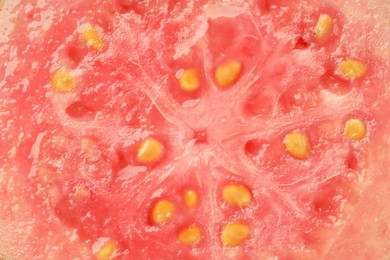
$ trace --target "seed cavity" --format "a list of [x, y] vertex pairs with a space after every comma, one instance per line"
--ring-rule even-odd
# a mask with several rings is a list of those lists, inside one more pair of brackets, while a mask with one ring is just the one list
[[268, 145], [260, 140], [252, 139], [250, 140], [249, 140], [245, 143], [244, 150], [247, 156], [253, 157], [257, 157], [260, 153], [264, 153]]
[[223, 198], [227, 203], [241, 207], [246, 206], [252, 201], [252, 197], [251, 193], [249, 189], [242, 185], [234, 184], [229, 184], [224, 187], [222, 193]]
[[367, 70], [366, 65], [364, 62], [354, 59], [346, 59], [341, 63], [339, 68], [342, 74], [347, 78], [351, 79], [355, 78], [359, 78], [365, 75]]
[[176, 211], [175, 206], [171, 201], [167, 200], [159, 200], [154, 206], [152, 212], [152, 219], [154, 223], [159, 225], [163, 224], [172, 219], [173, 216], [175, 212]]
[[108, 260], [112, 259], [117, 249], [117, 244], [111, 240], [103, 245], [95, 255], [98, 260]]
[[69, 92], [73, 90], [75, 86], [75, 79], [68, 70], [59, 70], [53, 74], [52, 79], [52, 81], [51, 79], [53, 89], [60, 92]]
[[347, 138], [354, 141], [358, 141], [364, 138], [367, 132], [365, 124], [362, 120], [354, 118], [352, 119], [350, 119], [346, 122], [344, 131]]
[[310, 44], [305, 40], [301, 37], [296, 41], [296, 42], [294, 46], [294, 49], [301, 50], [306, 49], [308, 48]]
[[180, 87], [185, 91], [190, 92], [192, 92], [198, 89], [200, 85], [199, 75], [197, 70], [193, 68], [192, 68], [185, 70], [179, 78]]
[[163, 147], [161, 143], [156, 139], [152, 137], [150, 137], [146, 139], [139, 145], [137, 153], [137, 160], [143, 163], [150, 163], [155, 162], [160, 159], [163, 153]]
[[237, 222], [235, 223], [230, 223], [223, 227], [221, 234], [221, 240], [224, 246], [232, 247], [240, 245], [243, 241], [249, 237], [250, 231], [248, 225], [241, 223]]
[[300, 132], [294, 132], [287, 134], [284, 139], [283, 142], [287, 151], [288, 151], [290, 155], [297, 159], [305, 159], [308, 157], [310, 150], [310, 145], [308, 139], [306, 135]]
[[187, 245], [193, 246], [197, 244], [201, 241], [202, 237], [202, 233], [199, 227], [193, 226], [192, 226], [181, 230], [178, 235], [178, 239], [182, 244]]
[[240, 75], [242, 70], [242, 66], [241, 63], [235, 60], [230, 60], [221, 64], [216, 68], [215, 73], [215, 80], [217, 85], [221, 88], [225, 88], [230, 86], [234, 84], [238, 79]]
[[96, 115], [96, 113], [95, 109], [86, 105], [82, 102], [80, 101], [76, 101], [68, 106], [66, 109], [66, 113], [71, 117], [78, 120], [86, 121], [90, 121], [94, 119]]
[[198, 204], [198, 194], [195, 190], [191, 189], [187, 189], [189, 190], [185, 190], [183, 196], [184, 203], [189, 207], [192, 208], [196, 207]]
[[332, 17], [327, 14], [321, 14], [319, 17], [318, 21], [315, 28], [315, 34], [317, 39], [319, 40], [323, 40], [330, 35], [333, 25], [333, 21]]
[[101, 52], [103, 49], [104, 45], [100, 36], [98, 32], [93, 28], [89, 25], [86, 25], [86, 27], [82, 32], [82, 37], [88, 46], [90, 48], [98, 52]]

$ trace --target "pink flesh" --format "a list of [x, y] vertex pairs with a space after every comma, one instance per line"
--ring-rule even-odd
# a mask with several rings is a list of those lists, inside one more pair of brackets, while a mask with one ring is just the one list
[[[192, 3], [185, 1], [147, 6], [123, 0], [112, 3], [73, 1], [46, 1], [43, 6], [23, 4], [0, 12], [14, 13], [15, 27], [4, 44], [0, 42], [0, 60], [6, 65], [0, 70], [1, 104], [0, 191], [1, 199], [0, 226], [4, 226], [0, 249], [7, 256], [37, 258], [92, 258], [92, 245], [101, 238], [109, 238], [119, 242], [118, 259], [167, 258], [177, 256], [181, 259], [230, 257], [234, 259], [260, 258], [266, 255], [289, 259], [305, 254], [326, 259], [340, 259], [356, 253], [364, 259], [375, 259], [388, 254], [385, 250], [389, 246], [387, 201], [389, 197], [386, 173], [389, 169], [388, 152], [390, 126], [388, 89], [389, 71], [371, 47], [379, 40], [370, 21], [363, 20], [352, 23], [335, 6], [310, 3], [303, 6], [283, 0], [225, 6], [214, 1]], [[235, 85], [225, 90], [218, 89], [212, 79], [216, 65], [234, 58], [243, 64], [243, 73]], [[313, 150], [306, 161], [293, 159], [284, 149], [282, 141], [286, 134], [297, 129], [308, 134]], [[135, 156], [138, 142], [150, 135], [160, 140], [165, 148], [164, 156], [158, 163], [145, 166], [136, 161]], [[240, 246], [232, 248], [222, 247], [220, 233], [223, 225], [237, 220], [248, 223], [252, 235]], [[254, 199], [249, 206], [242, 208], [228, 206], [221, 198], [222, 186], [231, 182], [243, 184], [251, 189]], [[71, 94], [54, 93], [50, 88], [50, 76], [63, 65], [80, 73], [75, 91]], [[176, 204], [177, 211], [172, 221], [160, 227], [150, 223], [150, 209], [158, 198], [168, 198]], [[358, 58], [367, 64], [367, 76], [349, 82], [334, 73], [340, 60], [350, 57]], [[105, 50], [98, 54], [90, 50], [79, 37], [78, 24], [88, 22], [102, 29]], [[179, 88], [175, 73], [186, 67], [197, 67], [201, 72], [201, 88], [194, 93], [185, 93]], [[367, 123], [368, 135], [363, 141], [352, 143], [343, 136], [343, 125], [349, 117], [360, 117]], [[336, 19], [335, 31], [325, 42], [319, 43], [311, 33], [320, 13], [327, 13]], [[195, 223], [205, 232], [202, 241], [194, 248], [182, 245], [177, 240], [176, 234], [181, 228]], [[98, 143], [97, 160], [86, 160], [80, 145], [81, 137], [88, 137]], [[185, 188], [197, 189], [200, 196], [200, 206], [192, 210], [183, 205], [181, 195]], [[49, 165], [55, 168], [58, 175], [51, 183], [43, 183], [37, 175], [37, 168]], [[73, 197], [76, 187], [88, 190], [90, 194], [82, 199]], [[49, 145], [53, 135], [62, 138], [61, 145]], [[356, 191], [351, 188], [353, 181], [362, 184]], [[369, 34], [368, 40], [358, 37]]]

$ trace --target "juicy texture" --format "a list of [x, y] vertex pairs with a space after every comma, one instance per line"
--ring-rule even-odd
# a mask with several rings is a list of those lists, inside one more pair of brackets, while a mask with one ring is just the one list
[[[388, 246], [386, 203], [388, 192], [382, 173], [388, 172], [389, 119], [385, 112], [388, 105], [388, 68], [371, 47], [380, 42], [370, 18], [350, 17], [356, 4], [348, 2], [349, 13], [340, 6], [309, 1], [291, 1], [277, 0], [228, 3], [224, 1], [48, 1], [7, 1], [0, 17], [9, 17], [17, 26], [11, 26], [0, 47], [0, 57], [5, 65], [1, 72], [1, 136], [4, 143], [1, 147], [1, 195], [4, 199], [0, 220], [7, 236], [0, 238], [0, 252], [11, 258], [100, 258], [136, 259], [176, 258], [235, 259], [262, 258], [299, 259], [345, 259], [352, 254], [379, 258]], [[364, 226], [375, 241], [361, 239], [359, 226]], [[352, 118], [360, 119], [365, 126], [350, 127], [347, 122]], [[375, 212], [374, 223], [362, 222], [357, 214], [369, 220], [368, 211]]]

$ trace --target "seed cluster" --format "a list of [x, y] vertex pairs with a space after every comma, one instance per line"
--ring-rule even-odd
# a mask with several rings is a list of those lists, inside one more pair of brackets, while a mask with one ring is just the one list
[[[312, 150], [310, 136], [304, 131], [298, 129], [285, 134], [282, 142], [288, 155], [298, 160], [305, 160], [309, 158]], [[244, 69], [242, 63], [237, 60], [227, 60], [215, 67], [213, 78], [215, 85], [220, 90], [232, 87], [239, 81]], [[155, 137], [150, 136], [139, 142], [135, 155], [138, 162], [147, 165], [158, 163], [169, 150], [164, 146], [162, 141]], [[224, 186], [221, 193], [223, 201], [229, 206], [242, 208], [250, 205], [253, 199], [251, 189], [241, 184], [232, 183]], [[239, 246], [250, 237], [250, 227], [245, 223], [238, 221], [226, 224], [220, 232], [220, 240], [223, 245], [229, 247]], [[175, 218], [177, 204], [168, 199], [160, 199], [152, 205], [150, 217], [154, 225], [160, 227]], [[77, 80], [71, 71], [62, 68], [53, 73], [51, 82], [53, 90], [59, 92], [72, 92], [77, 86]], [[366, 64], [358, 59], [348, 58], [339, 64], [338, 71], [344, 78], [353, 80], [363, 77], [367, 71]], [[202, 83], [200, 76], [201, 72], [198, 68], [188, 68], [183, 70], [177, 78], [179, 87], [186, 92], [193, 92], [199, 89]], [[353, 141], [360, 141], [367, 135], [366, 123], [360, 118], [350, 118], [345, 122], [344, 134], [347, 139]], [[204, 234], [202, 228], [194, 224], [181, 229], [177, 235], [177, 239], [182, 245], [195, 246], [202, 241]], [[324, 41], [332, 35], [334, 19], [327, 14], [321, 14], [315, 27], [314, 32], [318, 41]], [[105, 49], [101, 35], [91, 26], [81, 32], [81, 37], [85, 43], [92, 51], [101, 52]], [[102, 260], [111, 259], [118, 249], [118, 244], [114, 241], [109, 241], [100, 248], [96, 255], [97, 259]], [[199, 206], [199, 193], [194, 189], [186, 189], [182, 196], [183, 203], [189, 208], [195, 208]], [[93, 162], [97, 160], [94, 151], [94, 144], [90, 140], [84, 139], [82, 145], [87, 159]], [[45, 168], [41, 172], [46, 175], [42, 178], [50, 178], [51, 169]]]
[[[221, 243], [226, 246], [238, 246], [248, 238], [251, 230], [247, 224], [240, 222], [227, 223], [222, 229], [220, 235]], [[245, 186], [238, 184], [226, 184], [222, 190], [222, 198], [229, 206], [243, 207], [248, 206], [252, 200], [252, 195], [250, 190]], [[167, 199], [159, 199], [153, 206], [151, 212], [151, 217], [152, 221], [155, 225], [160, 226], [168, 222], [173, 220], [176, 212], [176, 207], [174, 203]], [[202, 239], [203, 235], [201, 228], [194, 224], [192, 225], [181, 229], [177, 236], [178, 241], [184, 245], [193, 246], [197, 245]], [[185, 205], [189, 208], [196, 208], [199, 202], [198, 193], [193, 189], [188, 189], [183, 192], [182, 198]]]

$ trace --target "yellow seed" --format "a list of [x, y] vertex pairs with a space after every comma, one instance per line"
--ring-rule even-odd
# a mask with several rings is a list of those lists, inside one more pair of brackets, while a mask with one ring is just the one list
[[223, 199], [230, 204], [239, 206], [240, 207], [248, 205], [251, 202], [252, 198], [251, 191], [250, 193], [249, 189], [241, 185], [233, 184], [228, 184], [230, 185], [226, 185], [223, 189], [222, 196], [223, 194]]
[[366, 134], [366, 127], [363, 121], [359, 119], [350, 119], [346, 122], [345, 127], [345, 135], [351, 140], [356, 140], [354, 141], [360, 140], [364, 138]]
[[192, 68], [184, 71], [182, 75], [180, 76], [179, 81], [180, 85], [182, 89], [189, 92], [194, 91], [198, 89], [200, 85], [200, 82], [198, 72], [196, 69], [192, 69]]
[[174, 205], [171, 201], [167, 200], [159, 200], [154, 206], [152, 212], [152, 219], [155, 224], [163, 224], [168, 221], [171, 220], [176, 210]]
[[141, 162], [145, 163], [149, 163], [157, 161], [162, 156], [163, 150], [163, 146], [157, 139], [150, 137], [146, 139], [139, 145], [137, 155], [137, 159]]
[[297, 159], [306, 159], [308, 156], [310, 149], [310, 147], [308, 139], [305, 134], [298, 132], [293, 132], [286, 135], [283, 141], [284, 144], [286, 149], [290, 154], [292, 156]]
[[250, 229], [249, 228], [246, 224], [240, 223], [231, 223], [226, 225], [223, 229], [221, 233], [221, 240], [224, 246], [227, 246], [231, 247], [236, 246], [240, 244], [246, 239], [247, 239], [250, 233]]
[[330, 33], [332, 29], [333, 23], [333, 19], [327, 14], [321, 14], [319, 17], [318, 21], [315, 28], [315, 32], [317, 39], [322, 40], [326, 38]]
[[115, 242], [111, 241], [109, 241], [100, 248], [100, 249], [96, 254], [96, 258], [99, 260], [107, 260], [112, 259], [112, 258], [114, 254], [117, 249], [117, 245]]
[[194, 245], [198, 244], [201, 240], [202, 236], [202, 232], [201, 232], [200, 228], [193, 226], [194, 227], [189, 227], [182, 230], [180, 232], [178, 235], [178, 239], [182, 244], [187, 245]]
[[364, 76], [366, 72], [367, 68], [365, 63], [354, 59], [346, 59], [346, 60], [342, 62], [339, 68], [341, 72], [345, 77], [350, 78], [358, 78]]
[[222, 88], [224, 88], [230, 86], [235, 83], [238, 79], [241, 73], [242, 67], [240, 62], [234, 60], [230, 60], [218, 66], [215, 71], [215, 80], [218, 86]]
[[189, 189], [184, 192], [183, 199], [185, 203], [187, 206], [192, 208], [197, 206], [198, 202], [198, 194], [195, 190]]
[[53, 86], [54, 90], [64, 92], [68, 92], [73, 90], [75, 86], [75, 80], [74, 78], [69, 71], [63, 70], [57, 70], [52, 77], [52, 88]]
[[99, 52], [102, 51], [104, 46], [100, 36], [98, 32], [94, 29], [92, 28], [88, 28], [82, 32], [82, 36], [84, 40], [90, 48], [94, 49], [94, 50]]

